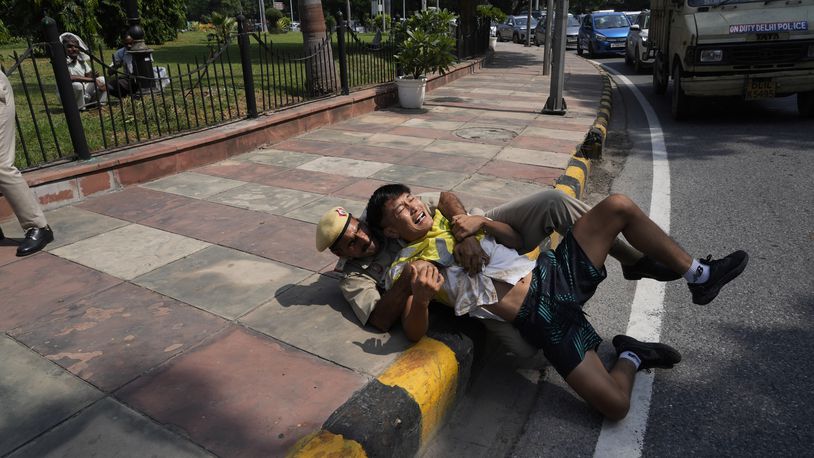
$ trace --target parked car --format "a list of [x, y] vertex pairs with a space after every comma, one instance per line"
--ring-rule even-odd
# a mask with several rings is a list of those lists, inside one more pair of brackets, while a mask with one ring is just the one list
[[637, 73], [642, 72], [646, 66], [652, 65], [652, 59], [649, 57], [647, 49], [648, 34], [650, 19], [650, 11], [644, 11], [638, 17], [636, 22], [630, 26], [630, 29], [627, 37], [625, 59], [626, 64], [632, 65]]
[[[511, 40], [516, 43], [520, 43], [524, 42], [526, 38], [527, 20], [527, 16], [508, 16], [504, 22], [497, 27], [497, 37], [498, 41], [504, 41]], [[532, 18], [531, 29], [531, 38], [534, 39], [534, 28], [537, 24], [536, 20]]]
[[579, 31], [577, 43], [577, 53], [581, 56], [586, 49], [590, 58], [599, 54], [606, 53], [624, 54], [626, 40], [630, 25], [626, 15], [621, 12], [594, 12], [585, 16]]
[[[566, 36], [566, 48], [576, 46], [580, 23], [573, 14], [568, 13]], [[546, 16], [543, 15], [538, 22], [534, 32], [534, 43], [538, 46], [545, 43], [545, 30]]]
[[629, 22], [631, 25], [635, 23], [641, 13], [641, 11], [625, 11], [624, 13], [627, 17]]

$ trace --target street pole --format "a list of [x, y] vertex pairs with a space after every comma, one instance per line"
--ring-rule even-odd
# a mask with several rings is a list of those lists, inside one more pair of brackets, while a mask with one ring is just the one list
[[352, 24], [351, 15], [351, 7], [350, 0], [347, 0], [346, 4], [347, 18], [347, 24], [350, 25]]
[[527, 23], [526, 27], [527, 29], [526, 38], [526, 42], [524, 46], [529, 47], [531, 43], [530, 38], [531, 27], [532, 13], [532, 3], [533, 2], [529, 1], [527, 17]]
[[127, 51], [133, 58], [134, 68], [138, 83], [138, 87], [141, 92], [148, 92], [154, 87], [154, 74], [152, 64], [152, 49], [147, 47], [144, 42], [145, 34], [144, 30], [141, 26], [139, 17], [137, 0], [126, 0], [126, 9], [127, 19], [129, 26], [127, 33], [133, 38], [133, 46]]
[[554, 0], [547, 0], [546, 9], [545, 32], [544, 64], [543, 75], [549, 75], [551, 72], [552, 43], [554, 19]]
[[268, 30], [267, 19], [265, 15], [265, 9], [264, 0], [258, 0], [259, 2], [259, 10], [261, 26], [262, 32], [266, 33]]
[[427, 0], [422, 0], [421, 3], [421, 9], [422, 11], [426, 11], [427, 9]]
[[566, 39], [567, 22], [568, 0], [560, 0], [557, 6], [555, 14], [556, 24], [552, 41], [556, 41], [556, 46], [553, 50], [553, 66], [550, 84], [550, 94], [542, 111], [542, 114], [565, 115], [567, 109], [565, 101], [562, 96], [564, 83], [564, 66]]
[[290, 0], [290, 12], [292, 24], [294, 22], [293, 5], [293, 0]]

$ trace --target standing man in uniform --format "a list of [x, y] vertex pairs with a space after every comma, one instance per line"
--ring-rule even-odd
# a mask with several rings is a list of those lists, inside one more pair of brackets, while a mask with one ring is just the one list
[[[4, 72], [0, 70], [0, 192], [10, 204], [25, 233], [25, 237], [17, 249], [17, 256], [26, 256], [41, 250], [49, 243], [54, 240], [53, 233], [47, 222], [40, 206], [19, 170], [15, 166], [15, 105], [11, 85]], [[0, 228], [0, 241], [5, 237]]]

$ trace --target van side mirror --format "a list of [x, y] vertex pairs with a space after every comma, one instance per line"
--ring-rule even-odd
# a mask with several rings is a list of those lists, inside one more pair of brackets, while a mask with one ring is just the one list
[[634, 24], [630, 26], [630, 30], [633, 31], [640, 31], [641, 29], [640, 25], [636, 24]]

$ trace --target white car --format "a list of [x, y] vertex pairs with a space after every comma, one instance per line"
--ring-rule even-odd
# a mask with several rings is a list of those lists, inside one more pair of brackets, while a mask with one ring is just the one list
[[632, 65], [637, 73], [642, 72], [646, 66], [652, 65], [652, 60], [649, 55], [647, 47], [649, 25], [650, 19], [650, 11], [645, 11], [640, 13], [635, 23], [631, 25], [626, 39], [625, 62], [628, 65]]

